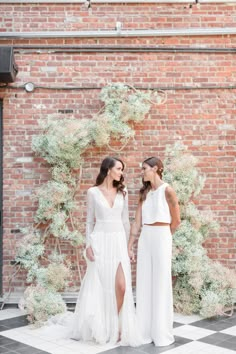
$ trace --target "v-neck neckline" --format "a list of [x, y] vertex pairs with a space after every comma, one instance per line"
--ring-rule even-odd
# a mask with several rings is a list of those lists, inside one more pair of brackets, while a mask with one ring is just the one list
[[107, 204], [109, 208], [109, 209], [113, 209], [115, 204], [118, 193], [119, 192], [117, 192], [113, 202], [113, 205], [111, 206], [108, 201], [104, 194], [98, 186], [96, 186], [99, 191], [103, 197]]

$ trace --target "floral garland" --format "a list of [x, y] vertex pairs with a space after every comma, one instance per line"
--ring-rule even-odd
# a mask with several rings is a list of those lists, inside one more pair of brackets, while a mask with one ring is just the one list
[[213, 216], [209, 210], [205, 211], [199, 211], [191, 201], [192, 196], [197, 197], [204, 186], [205, 178], [200, 177], [196, 166], [197, 161], [195, 157], [183, 151], [185, 147], [177, 144], [166, 151], [167, 157], [165, 162], [166, 170], [163, 178], [172, 185], [177, 193], [180, 205], [181, 215], [181, 225], [174, 235], [173, 244], [173, 262], [172, 271], [175, 278], [174, 289], [174, 305], [176, 312], [180, 312], [186, 314], [199, 313], [204, 317], [208, 317], [225, 314], [225, 309], [233, 309], [233, 290], [236, 286], [236, 277], [234, 271], [227, 268], [221, 264], [210, 259], [207, 255], [207, 251], [202, 245], [208, 236], [210, 232], [218, 232], [219, 225], [214, 221]]
[[[80, 186], [83, 161], [82, 154], [91, 146], [110, 146], [111, 141], [117, 138], [122, 145], [120, 150], [126, 145], [130, 138], [134, 137], [134, 131], [127, 123], [143, 121], [153, 104], [162, 104], [166, 98], [163, 92], [148, 91], [144, 92], [137, 90], [131, 86], [120, 83], [116, 83], [104, 87], [101, 91], [100, 98], [103, 104], [99, 112], [90, 119], [79, 119], [72, 118], [60, 119], [51, 116], [47, 121], [41, 121], [42, 133], [34, 137], [32, 147], [36, 155], [41, 157], [51, 165], [51, 172], [52, 178], [38, 189], [35, 196], [38, 206], [35, 216], [35, 224], [22, 230], [23, 236], [20, 240], [17, 248], [15, 260], [19, 268], [27, 270], [27, 280], [28, 286], [20, 303], [20, 307], [26, 309], [30, 322], [40, 324], [47, 320], [51, 316], [65, 311], [66, 306], [60, 293], [67, 285], [71, 272], [71, 265], [61, 251], [61, 241], [70, 243], [75, 249], [77, 260], [78, 271], [81, 279], [79, 264], [79, 247], [84, 241], [79, 222], [73, 218], [73, 211], [75, 207], [75, 196]], [[49, 239], [54, 241], [55, 248], [49, 252]], [[79, 170], [79, 176], [76, 180], [75, 175]]]
[[[80, 231], [80, 225], [72, 216], [75, 205], [74, 197], [80, 186], [83, 160], [82, 155], [90, 146], [106, 146], [111, 149], [110, 142], [117, 138], [122, 144], [120, 151], [134, 135], [134, 131], [127, 123], [143, 121], [153, 104], [160, 104], [166, 101], [166, 96], [161, 92], [150, 91], [146, 92], [138, 91], [131, 86], [117, 83], [103, 87], [100, 96], [103, 105], [99, 112], [90, 119], [59, 119], [52, 117], [41, 125], [43, 132], [33, 139], [32, 147], [35, 154], [45, 159], [51, 166], [52, 179], [38, 189], [36, 195], [38, 206], [35, 217], [35, 224], [22, 230], [23, 236], [18, 245], [15, 261], [19, 269], [26, 269], [28, 286], [20, 305], [27, 310], [29, 320], [33, 323], [40, 324], [44, 322], [51, 316], [66, 311], [66, 305], [60, 293], [66, 286], [71, 273], [70, 264], [61, 252], [60, 241], [67, 241], [76, 249], [77, 263], [79, 264], [79, 248], [84, 239]], [[220, 264], [209, 259], [202, 244], [211, 231], [217, 232], [217, 225], [209, 212], [200, 212], [191, 201], [192, 196], [197, 196], [200, 192], [204, 185], [204, 178], [200, 177], [196, 165], [196, 158], [184, 151], [185, 147], [177, 145], [166, 150], [166, 154], [164, 179], [172, 185], [176, 191], [181, 205], [181, 225], [174, 235], [173, 274], [176, 278], [174, 286], [174, 304], [176, 311], [188, 314], [197, 312], [206, 317], [222, 314], [226, 308], [232, 305], [232, 288], [236, 287], [234, 273]], [[47, 243], [50, 238], [54, 240], [55, 248], [52, 252], [48, 252]], [[79, 178], [75, 177], [74, 170], [79, 171]]]

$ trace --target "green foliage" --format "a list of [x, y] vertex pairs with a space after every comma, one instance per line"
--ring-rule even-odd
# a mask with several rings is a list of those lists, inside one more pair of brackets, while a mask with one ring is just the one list
[[38, 189], [36, 193], [36, 197], [38, 201], [38, 207], [35, 218], [35, 222], [46, 222], [56, 217], [55, 212], [56, 214], [60, 213], [60, 217], [64, 219], [64, 223], [68, 217], [68, 213], [73, 209], [75, 205], [73, 199], [73, 193], [69, 186], [64, 183], [51, 180], [43, 185]]
[[178, 196], [181, 205], [185, 205], [190, 200], [192, 196], [197, 196], [200, 192], [204, 186], [205, 177], [199, 176], [198, 170], [196, 168], [197, 159], [192, 155], [188, 153], [184, 152], [185, 147], [179, 144], [176, 144], [170, 148], [166, 150], [167, 157], [164, 164], [166, 169], [164, 176], [165, 180], [171, 184], [175, 190]]
[[213, 261], [209, 258], [203, 244], [210, 232], [218, 232], [219, 225], [213, 219], [213, 215], [208, 211], [199, 211], [191, 201], [192, 196], [198, 195], [204, 184], [205, 178], [200, 177], [196, 166], [197, 161], [193, 156], [183, 152], [185, 147], [176, 144], [173, 148], [167, 150], [167, 158], [165, 162], [167, 169], [165, 176], [165, 180], [170, 182], [176, 191], [180, 202], [181, 210], [181, 217], [182, 221], [180, 226], [175, 233], [173, 240], [173, 261], [172, 266], [173, 274], [177, 279], [173, 290], [174, 294], [174, 305], [177, 312], [181, 312], [187, 314], [198, 312], [204, 317], [209, 317], [222, 314], [225, 308], [232, 305], [232, 290], [236, 285], [236, 278], [234, 272], [225, 267], [221, 264]]
[[68, 265], [64, 264], [64, 260], [60, 262], [54, 262], [49, 264], [48, 267], [44, 267], [38, 268], [36, 275], [36, 280], [37, 284], [44, 288], [48, 289], [48, 291], [56, 292], [64, 289], [68, 279], [69, 279], [70, 275], [70, 271]]
[[44, 245], [42, 241], [42, 237], [41, 232], [32, 228], [26, 228], [21, 230], [24, 236], [20, 241], [17, 246], [17, 253], [15, 258], [16, 262], [21, 264], [25, 269], [29, 271], [38, 267], [39, 262], [39, 258], [43, 255], [45, 250]]
[[[70, 267], [60, 252], [60, 240], [67, 241], [76, 248], [82, 244], [83, 238], [72, 216], [75, 205], [74, 197], [79, 186], [79, 180], [75, 178], [75, 169], [81, 169], [82, 163], [82, 155], [89, 146], [109, 146], [110, 140], [116, 138], [124, 145], [134, 135], [134, 131], [127, 123], [142, 121], [150, 109], [153, 102], [159, 105], [163, 99], [157, 92], [142, 92], [123, 84], [117, 83], [104, 87], [101, 91], [100, 98], [103, 103], [101, 110], [91, 119], [83, 119], [50, 117], [41, 123], [42, 133], [34, 137], [32, 147], [35, 154], [43, 158], [51, 165], [52, 179], [38, 189], [36, 195], [38, 206], [35, 217], [36, 226], [23, 230], [23, 237], [17, 249], [16, 260], [21, 266], [27, 270], [27, 281], [32, 284], [26, 289], [24, 299], [21, 305], [27, 310], [31, 322], [41, 323], [45, 321], [51, 316], [65, 311], [65, 305], [59, 292], [64, 289], [70, 276]], [[204, 185], [205, 178], [199, 175], [196, 165], [197, 161], [195, 157], [185, 151], [185, 147], [181, 145], [175, 145], [166, 150], [166, 154], [164, 179], [172, 185], [177, 193], [180, 202], [182, 223], [174, 236], [173, 263], [173, 273], [177, 279], [174, 288], [174, 304], [176, 311], [187, 313], [199, 312], [206, 317], [222, 313], [225, 307], [231, 304], [234, 274], [220, 264], [215, 263], [210, 260], [202, 244], [210, 232], [217, 232], [217, 226], [208, 210], [199, 212], [190, 199], [199, 194]], [[59, 253], [48, 253], [45, 244], [49, 238], [53, 238]]]
[[71, 169], [65, 163], [61, 163], [56, 165], [55, 165], [51, 168], [52, 178], [55, 181], [59, 183], [64, 183], [69, 186], [75, 187], [76, 185], [76, 179], [73, 177], [71, 173]]
[[92, 129], [93, 123], [85, 119], [78, 120], [73, 118], [69, 119], [59, 119], [56, 117], [49, 117], [47, 121], [42, 124], [43, 134], [34, 137], [32, 144], [33, 151], [38, 155], [44, 158], [47, 162], [53, 166], [61, 166], [63, 163], [71, 169], [80, 167], [81, 159], [81, 155], [91, 143], [92, 137]]
[[104, 114], [111, 121], [115, 129], [115, 125], [119, 126], [123, 122], [133, 121], [136, 122], [142, 121], [145, 115], [149, 112], [151, 105], [151, 99], [152, 93], [150, 92], [134, 91], [132, 87], [124, 85], [120, 83], [116, 83], [105, 87], [101, 91], [100, 98], [104, 103]]
[[29, 321], [38, 325], [43, 324], [48, 318], [57, 314], [62, 313], [66, 311], [66, 305], [62, 298], [62, 297], [59, 293], [50, 290], [40, 285], [31, 285], [25, 290], [24, 297], [19, 304], [21, 308], [26, 309], [28, 316]]
[[[106, 86], [101, 91], [100, 98], [103, 103], [102, 109], [91, 119], [77, 119], [73, 117], [63, 119], [53, 116], [48, 117], [46, 121], [42, 120], [41, 125], [42, 133], [34, 137], [32, 143], [32, 148], [35, 154], [46, 160], [51, 166], [52, 179], [36, 190], [36, 199], [38, 203], [35, 219], [36, 227], [24, 232], [24, 236], [17, 250], [16, 261], [27, 270], [27, 282], [32, 284], [25, 290], [25, 299], [22, 306], [26, 308], [31, 322], [41, 323], [47, 320], [49, 316], [65, 311], [65, 305], [58, 292], [64, 289], [70, 274], [70, 268], [65, 259], [54, 253], [52, 257], [45, 247], [45, 243], [49, 237], [55, 239], [56, 247], [60, 252], [60, 240], [67, 241], [74, 247], [80, 246], [84, 240], [73, 219], [72, 215], [75, 208], [75, 195], [80, 183], [75, 177], [75, 169], [81, 169], [82, 163], [82, 154], [92, 145], [101, 146], [109, 144], [111, 139], [117, 138], [122, 143], [126, 143], [129, 138], [134, 136], [134, 131], [126, 122], [143, 120], [151, 106], [150, 96], [152, 95], [156, 103], [160, 103], [162, 99], [157, 93], [145, 92], [138, 91], [126, 85], [118, 83]], [[41, 231], [36, 230], [39, 226]]]
[[53, 166], [60, 166], [65, 165], [69, 168], [79, 168], [81, 163], [81, 156], [88, 147], [94, 144], [97, 146], [102, 146], [110, 143], [111, 138], [118, 138], [122, 143], [134, 136], [134, 130], [126, 123], [132, 121], [136, 122], [144, 119], [145, 115], [149, 112], [151, 105], [150, 99], [152, 95], [157, 104], [161, 103], [161, 98], [155, 93], [138, 91], [124, 84], [118, 83], [105, 86], [101, 91], [100, 98], [104, 105], [99, 113], [92, 119], [77, 119], [73, 118], [61, 119], [51, 116], [46, 122], [42, 122], [41, 126], [44, 133], [34, 137], [32, 147], [34, 152], [39, 156], [43, 157], [47, 162]]

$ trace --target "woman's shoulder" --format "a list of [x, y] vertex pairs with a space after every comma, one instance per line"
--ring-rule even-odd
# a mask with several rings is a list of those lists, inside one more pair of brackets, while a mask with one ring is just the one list
[[163, 181], [163, 184], [162, 182], [161, 187], [165, 190], [168, 188], [172, 188], [170, 184], [167, 182]]
[[174, 188], [169, 184], [167, 183], [165, 183], [165, 188], [164, 186], [165, 192], [166, 195], [170, 195], [175, 194]]
[[90, 195], [95, 193], [98, 187], [97, 186], [93, 186], [89, 188], [88, 187], [87, 194], [91, 194]]

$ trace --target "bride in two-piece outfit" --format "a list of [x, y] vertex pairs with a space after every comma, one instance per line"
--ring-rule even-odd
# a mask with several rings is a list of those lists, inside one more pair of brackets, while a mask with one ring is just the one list
[[124, 180], [123, 175], [124, 165], [122, 161], [116, 158], [106, 157], [102, 162], [95, 186], [88, 189], [87, 196], [86, 248], [87, 270], [81, 286], [76, 306], [73, 323], [71, 337], [75, 339], [84, 341], [93, 340], [101, 344], [108, 342], [113, 343], [120, 341], [120, 345], [125, 345], [136, 346], [142, 344], [136, 325], [135, 311], [132, 292], [130, 262], [127, 249], [127, 243], [130, 227], [128, 213], [128, 195], [123, 182]]

